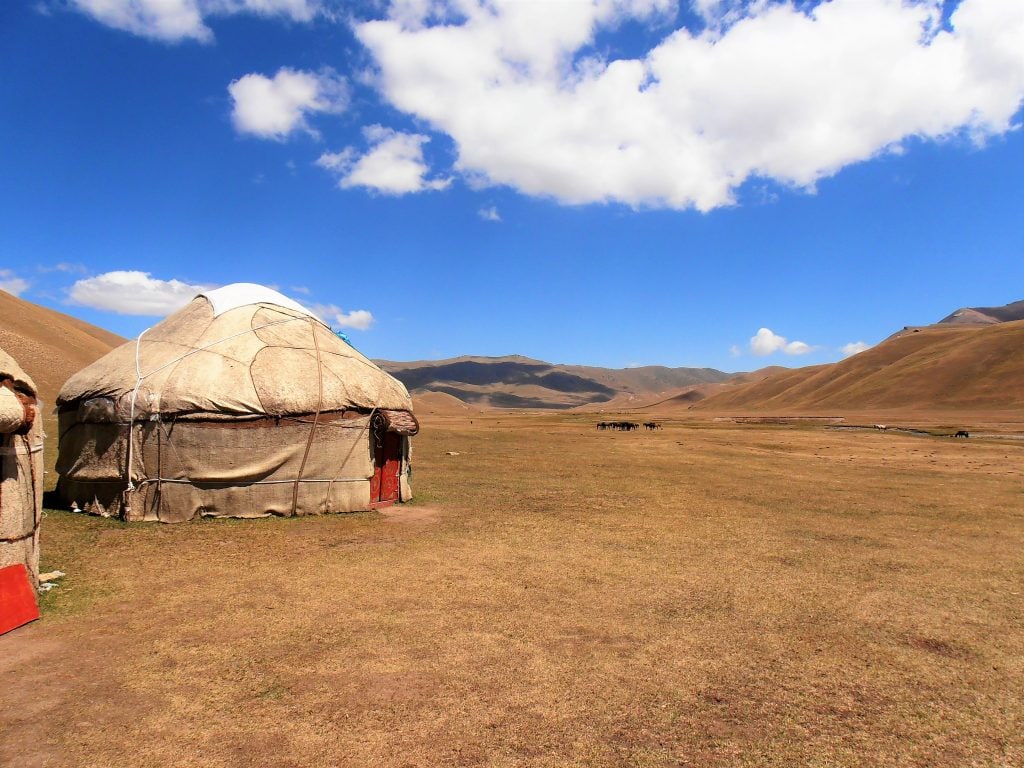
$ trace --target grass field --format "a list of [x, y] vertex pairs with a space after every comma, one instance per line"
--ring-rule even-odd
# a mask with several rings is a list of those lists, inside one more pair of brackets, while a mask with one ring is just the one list
[[44, 619], [0, 639], [0, 766], [1021, 766], [1024, 759], [1024, 441], [942, 439], [797, 427], [686, 423], [652, 433], [598, 433], [590, 416], [493, 414], [428, 420], [414, 450], [416, 502], [390, 512], [316, 518], [131, 525], [51, 511], [43, 524], [43, 566], [68, 572], [60, 587], [44, 597]]

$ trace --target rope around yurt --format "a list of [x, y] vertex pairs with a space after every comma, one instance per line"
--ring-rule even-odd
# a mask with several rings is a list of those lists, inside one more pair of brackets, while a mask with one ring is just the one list
[[[309, 317], [288, 317], [246, 329], [190, 350], [146, 372], [142, 370], [141, 345], [149, 328], [142, 331], [135, 339], [135, 381], [130, 397], [125, 474], [126, 487], [122, 494], [123, 507], [126, 514], [131, 513], [131, 493], [151, 483], [193, 484], [190, 478], [163, 478], [163, 467], [158, 465], [156, 477], [143, 476], [136, 485], [134, 470], [136, 452], [135, 421], [138, 394], [146, 380], [193, 355], [210, 350], [218, 345], [266, 328], [298, 321], [309, 321], [317, 364], [317, 379], [318, 385], [317, 404], [297, 475], [294, 480], [252, 480], [255, 485], [293, 484], [291, 515], [298, 512], [298, 496], [300, 484], [304, 482], [327, 482], [327, 490], [322, 504], [329, 506], [334, 484], [342, 482], [364, 482], [366, 477], [342, 477], [341, 472], [362, 440], [362, 435], [371, 428], [374, 417], [379, 412], [379, 407], [373, 407], [348, 451], [338, 465], [338, 473], [329, 478], [303, 479], [305, 468], [320, 422], [323, 406], [323, 359], [315, 328], [319, 320]], [[176, 456], [177, 450], [161, 419], [156, 418], [160, 436]], [[376, 367], [356, 355], [349, 359], [371, 369]], [[379, 400], [384, 390], [384, 381], [380, 382], [375, 400]]]
[[292, 515], [296, 515], [299, 487], [314, 438], [323, 404], [323, 368], [319, 344], [316, 334], [315, 320], [309, 318], [310, 328], [316, 355], [318, 392], [316, 409], [312, 424], [294, 484], [292, 499]]

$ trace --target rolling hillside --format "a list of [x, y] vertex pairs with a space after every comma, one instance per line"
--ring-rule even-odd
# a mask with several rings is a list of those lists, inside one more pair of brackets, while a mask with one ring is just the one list
[[388, 361], [376, 361], [386, 370], [404, 382], [415, 396], [430, 392], [444, 393], [476, 406], [558, 409], [608, 402], [618, 397], [639, 398], [698, 384], [725, 381], [730, 375], [713, 369], [673, 368], [654, 366], [623, 369], [611, 369], [583, 366], [557, 365], [520, 356], [492, 357], [466, 356], [452, 359], [404, 363]]
[[68, 377], [125, 341], [121, 337], [63, 313], [36, 305], [0, 290], [0, 346], [17, 361], [36, 383], [43, 404], [42, 411], [44, 430], [47, 436], [44, 445], [45, 466], [48, 473], [44, 486], [50, 490], [56, 481], [56, 476], [53, 472], [57, 451], [57, 421], [54, 409], [57, 394]]
[[68, 377], [126, 340], [121, 337], [63, 313], [40, 306], [0, 290], [0, 346], [16, 359], [36, 383], [48, 414], [55, 402], [57, 394]]
[[1005, 409], [1024, 407], [1024, 320], [986, 324], [940, 323], [929, 327], [905, 331], [872, 348], [837, 363], [777, 371], [759, 381], [728, 387], [693, 406], [698, 409], [711, 411], [802, 412], [909, 408], [918, 410]]
[[[436, 361], [400, 362], [380, 361], [380, 365], [407, 384], [419, 407], [438, 413], [457, 413], [481, 407], [599, 410], [696, 410], [708, 412], [807, 412], [901, 409], [934, 410], [970, 409], [975, 410], [1024, 408], [1024, 300], [1001, 307], [962, 308], [932, 326], [903, 329], [879, 345], [837, 363], [794, 369], [772, 367], [733, 376], [713, 369], [650, 367], [618, 369], [553, 364], [520, 356], [494, 357], [462, 357]], [[65, 379], [125, 340], [118, 336], [60, 312], [44, 308], [0, 291], [0, 345], [20, 362], [38, 384], [43, 402], [51, 406]], [[49, 434], [56, 435], [52, 407], [43, 409]]]

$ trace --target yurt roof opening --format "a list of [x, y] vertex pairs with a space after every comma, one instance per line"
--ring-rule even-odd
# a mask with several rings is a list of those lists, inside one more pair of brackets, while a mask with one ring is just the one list
[[184, 521], [199, 516], [260, 517], [270, 515], [302, 515], [364, 510], [411, 498], [410, 437], [419, 430], [406, 387], [344, 341], [307, 308], [269, 288], [241, 282], [197, 295], [188, 305], [71, 377], [59, 394], [59, 492], [71, 508], [132, 520]]

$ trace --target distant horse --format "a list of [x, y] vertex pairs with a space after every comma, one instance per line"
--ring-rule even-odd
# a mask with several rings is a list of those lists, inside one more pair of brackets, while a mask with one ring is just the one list
[[883, 432], [887, 430], [887, 425], [883, 424], [875, 424], [874, 427], [876, 430], [881, 431]]
[[970, 436], [968, 430], [958, 430], [954, 436], [956, 438], [969, 438]]

